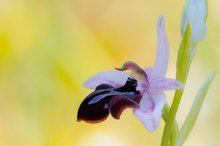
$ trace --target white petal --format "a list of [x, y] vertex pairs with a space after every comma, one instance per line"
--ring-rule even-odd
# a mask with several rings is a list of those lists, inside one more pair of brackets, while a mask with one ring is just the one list
[[133, 110], [134, 114], [141, 122], [148, 131], [153, 132], [159, 125], [162, 114], [162, 112], [165, 102], [166, 97], [164, 93], [163, 92], [159, 92], [152, 95], [150, 95], [151, 99], [152, 99], [154, 104], [154, 108], [153, 109], [148, 107], [150, 105], [147, 105], [147, 109], [135, 109]]
[[156, 62], [154, 66], [152, 74], [152, 78], [164, 77], [165, 76], [168, 64], [169, 54], [169, 44], [167, 38], [165, 26], [165, 18], [162, 16], [160, 16], [158, 21], [157, 28], [157, 49]]
[[164, 90], [173, 90], [177, 89], [184, 88], [184, 84], [183, 84], [180, 82], [174, 79], [164, 78], [160, 78], [153, 80], [150, 82], [148, 92], [152, 93]]
[[83, 85], [83, 86], [87, 88], [94, 89], [99, 85], [104, 84], [104, 83], [109, 84], [115, 87], [119, 87], [125, 84], [129, 76], [129, 73], [125, 72], [117, 71], [108, 71], [106, 72], [102, 72], [94, 75], [86, 81]]

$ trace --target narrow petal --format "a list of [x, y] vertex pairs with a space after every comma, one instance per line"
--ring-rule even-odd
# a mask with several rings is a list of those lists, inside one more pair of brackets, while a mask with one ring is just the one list
[[165, 26], [165, 17], [161, 16], [160, 16], [158, 21], [157, 28], [157, 50], [156, 61], [153, 69], [152, 76], [154, 78], [160, 77], [164, 77], [165, 76], [168, 64], [169, 54], [169, 43], [168, 43], [166, 31]]
[[154, 107], [149, 108], [149, 107], [146, 109], [135, 109], [133, 110], [134, 114], [140, 121], [148, 131], [153, 132], [159, 125], [162, 114], [162, 111], [165, 103], [165, 99], [166, 97], [164, 93], [163, 92], [159, 92], [152, 95], [150, 95], [150, 97], [153, 101], [154, 105]]
[[111, 85], [115, 87], [119, 87], [124, 85], [129, 76], [129, 73], [125, 72], [117, 71], [108, 71], [106, 72], [102, 72], [94, 75], [85, 82], [84, 82], [83, 86], [87, 88], [94, 89], [99, 85], [103, 84], [107, 84]]
[[150, 93], [152, 93], [164, 90], [173, 90], [177, 89], [184, 88], [184, 84], [183, 84], [180, 82], [174, 79], [164, 78], [157, 78], [159, 79], [155, 79], [150, 82], [150, 85], [148, 91]]

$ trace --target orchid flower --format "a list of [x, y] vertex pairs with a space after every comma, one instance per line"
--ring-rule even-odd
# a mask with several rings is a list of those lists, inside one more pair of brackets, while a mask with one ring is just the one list
[[[86, 97], [81, 104], [78, 111], [78, 121], [82, 120], [91, 123], [95, 123], [100, 122], [106, 119], [110, 113], [114, 118], [119, 119], [121, 114], [123, 110], [129, 107], [133, 109], [134, 114], [147, 129], [151, 132], [155, 130], [158, 126], [162, 115], [162, 111], [166, 100], [166, 96], [163, 90], [173, 90], [185, 87], [184, 85], [178, 81], [174, 79], [166, 78], [165, 76], [168, 64], [169, 54], [169, 46], [166, 33], [165, 26], [165, 18], [162, 16], [160, 16], [158, 21], [157, 28], [157, 50], [156, 61], [154, 67], [150, 68], [143, 69], [133, 62], [129, 61], [123, 64], [122, 68], [117, 68], [116, 67], [117, 71], [111, 71], [103, 72], [96, 74], [86, 81], [83, 85], [87, 88], [94, 89], [96, 90]], [[122, 71], [129, 70], [132, 72], [130, 73]]]

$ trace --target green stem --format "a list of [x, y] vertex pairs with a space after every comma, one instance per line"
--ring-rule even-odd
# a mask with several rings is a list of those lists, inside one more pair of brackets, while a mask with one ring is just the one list
[[[177, 135], [179, 130], [178, 129], [177, 122], [175, 121], [175, 117], [177, 110], [179, 106], [180, 101], [183, 93], [183, 90], [176, 90], [174, 97], [173, 103], [171, 107], [170, 111], [166, 118], [167, 118], [166, 122], [165, 129], [169, 129], [170, 130], [165, 130], [163, 134], [163, 138], [162, 141], [161, 146], [168, 146], [169, 142], [169, 139], [170, 141], [170, 144], [172, 146], [175, 144], [175, 139], [176, 141]], [[170, 135], [171, 136], [171, 140], [170, 140]]]
[[[174, 146], [176, 141], [177, 135], [178, 137], [179, 130], [178, 125], [175, 119], [174, 122], [171, 127], [171, 136], [170, 134], [171, 137], [170, 146]], [[165, 122], [167, 122], [169, 113], [170, 112], [170, 108], [168, 104], [166, 103], [164, 107], [163, 114], [162, 116]]]
[[[185, 84], [187, 79], [190, 67], [195, 54], [196, 48], [196, 44], [194, 44], [192, 43], [191, 34], [191, 28], [190, 23], [187, 27], [178, 51], [177, 64], [176, 79], [184, 84]], [[168, 120], [166, 122], [163, 134], [161, 145], [164, 146], [168, 146], [169, 144], [171, 132], [172, 125], [173, 125], [178, 108], [184, 91], [184, 89], [179, 89], [181, 90], [176, 90], [175, 93], [171, 108], [168, 116]]]

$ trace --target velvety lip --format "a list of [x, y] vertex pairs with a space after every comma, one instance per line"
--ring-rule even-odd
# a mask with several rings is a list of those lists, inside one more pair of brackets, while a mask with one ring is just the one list
[[110, 111], [110, 113], [115, 119], [119, 119], [122, 112], [127, 108], [131, 108], [138, 107], [141, 97], [140, 92], [136, 90], [137, 85], [137, 81], [134, 79], [128, 78], [128, 79], [124, 86], [118, 88], [114, 88], [113, 86], [106, 84], [104, 84], [97, 86], [95, 91], [90, 94], [84, 99], [79, 108], [77, 117], [77, 121], [84, 121], [90, 123], [96, 123], [104, 121], [108, 116]]

